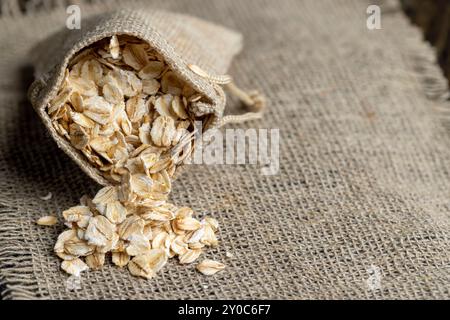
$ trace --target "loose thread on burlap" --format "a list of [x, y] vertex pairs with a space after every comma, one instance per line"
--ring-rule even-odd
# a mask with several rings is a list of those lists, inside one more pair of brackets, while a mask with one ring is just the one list
[[234, 82], [229, 82], [225, 87], [230, 93], [237, 97], [241, 101], [250, 112], [245, 113], [240, 115], [232, 115], [224, 116], [221, 121], [220, 126], [223, 126], [227, 124], [247, 122], [253, 120], [261, 119], [266, 106], [266, 102], [265, 98], [262, 94], [255, 90], [250, 91], [248, 92], [243, 90], [236, 86]]
[[193, 72], [214, 84], [221, 85], [241, 101], [250, 112], [239, 115], [231, 115], [225, 116], [220, 120], [219, 128], [228, 124], [245, 122], [253, 120], [261, 119], [266, 105], [266, 100], [263, 94], [262, 94], [256, 90], [246, 91], [237, 86], [230, 75], [211, 75], [196, 65], [190, 64], [188, 66]]

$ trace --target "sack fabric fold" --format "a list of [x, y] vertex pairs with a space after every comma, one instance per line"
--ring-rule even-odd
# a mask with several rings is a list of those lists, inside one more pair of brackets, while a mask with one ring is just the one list
[[[15, 6], [15, 1], [4, 1], [0, 19], [0, 257], [0, 291], [3, 299], [409, 299], [449, 299], [450, 294], [450, 138], [447, 111], [450, 107], [445, 99], [448, 89], [430, 46], [423, 41], [420, 31], [410, 24], [395, 1], [327, 0], [251, 0], [245, 1], [231, 0], [79, 1], [83, 20], [79, 35], [88, 30], [88, 17], [122, 7], [183, 13], [183, 18], [168, 22], [161, 18], [160, 24], [181, 23], [183, 19], [193, 21], [203, 30], [201, 20], [185, 16], [191, 15], [242, 33], [244, 48], [234, 59], [229, 71], [243, 88], [260, 88], [271, 102], [263, 120], [233, 126], [239, 128], [255, 127], [281, 130], [279, 172], [271, 176], [262, 176], [260, 167], [253, 165], [192, 165], [174, 184], [170, 200], [176, 204], [188, 205], [197, 212], [215, 217], [220, 222], [219, 247], [206, 252], [205, 256], [225, 263], [228, 268], [210, 277], [198, 273], [193, 266], [183, 266], [173, 261], [156, 277], [149, 281], [133, 277], [126, 271], [107, 263], [101, 270], [84, 272], [79, 282], [59, 270], [60, 260], [52, 253], [56, 238], [63, 228], [62, 222], [53, 227], [40, 227], [34, 222], [41, 216], [55, 214], [60, 218], [62, 210], [77, 204], [83, 193], [92, 195], [100, 188], [58, 147], [27, 99], [27, 90], [34, 77], [29, 54], [41, 41], [64, 27], [67, 15], [62, 2], [41, 0], [24, 7]], [[211, 73], [224, 73], [240, 47], [240, 35], [229, 33], [232, 45], [208, 47], [206, 42], [194, 41], [196, 53], [187, 59], [170, 27], [157, 32], [186, 63], [195, 63]], [[378, 3], [382, 9], [382, 29], [367, 29], [367, 6]], [[229, 100], [226, 112], [240, 113], [239, 105]], [[191, 34], [199, 40], [210, 37], [198, 31]], [[44, 75], [48, 70], [37, 67], [37, 75]], [[68, 43], [77, 43], [64, 39], [52, 46]], [[51, 200], [40, 199], [51, 191]], [[214, 29], [223, 36], [226, 29]], [[63, 59], [69, 51], [60, 51]]]

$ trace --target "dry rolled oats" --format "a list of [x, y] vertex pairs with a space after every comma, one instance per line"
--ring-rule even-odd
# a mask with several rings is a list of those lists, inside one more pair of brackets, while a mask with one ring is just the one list
[[199, 257], [202, 252], [202, 250], [200, 249], [188, 249], [180, 256], [179, 257], [179, 262], [182, 264], [188, 264], [193, 262]]
[[88, 224], [90, 219], [93, 215], [93, 214], [88, 206], [80, 205], [81, 206], [76, 206], [64, 211], [62, 213], [65, 220], [65, 224], [70, 228], [74, 225], [75, 225], [80, 228], [86, 228]]
[[90, 268], [94, 270], [100, 269], [104, 264], [105, 262], [105, 253], [93, 253], [87, 256], [86, 257], [86, 263], [88, 266]]
[[73, 275], [78, 277], [82, 271], [88, 270], [89, 268], [87, 264], [80, 259], [76, 258], [78, 259], [70, 260], [64, 260], [61, 265], [61, 268], [69, 274]]
[[42, 200], [47, 201], [51, 199], [52, 197], [52, 193], [50, 192], [46, 195], [39, 198]]
[[123, 252], [113, 252], [112, 255], [112, 262], [116, 265], [120, 267], [123, 267], [127, 265], [130, 260], [130, 256], [127, 253]]
[[189, 217], [185, 217], [185, 218], [178, 219], [178, 217], [176, 220], [177, 228], [181, 230], [189, 231], [193, 231], [197, 230], [201, 227], [201, 223], [197, 220], [193, 218]]
[[126, 253], [130, 256], [137, 256], [147, 254], [151, 249], [152, 248], [150, 244], [149, 239], [142, 234], [143, 235], [134, 235], [129, 238], [129, 243], [127, 247], [126, 248]]
[[118, 39], [116, 35], [115, 35], [111, 37], [109, 45], [109, 53], [113, 59], [118, 59], [120, 55], [120, 45]]
[[212, 275], [224, 269], [225, 269], [225, 265], [219, 262], [212, 260], [208, 259], [205, 259], [196, 266], [197, 270], [206, 275]]
[[156, 274], [156, 273], [152, 268], [149, 262], [151, 260], [150, 259], [149, 255], [141, 255], [133, 258], [128, 264], [128, 268], [131, 274], [137, 276], [143, 277], [144, 278], [149, 279], [153, 278]]
[[[201, 255], [204, 247], [217, 245], [217, 220], [208, 217], [200, 221], [195, 218], [193, 210], [187, 207], [177, 207], [167, 201], [172, 185], [172, 178], [177, 168], [193, 152], [194, 118], [189, 109], [192, 103], [202, 100], [203, 96], [182, 80], [148, 44], [131, 37], [118, 35], [99, 42], [75, 56], [69, 64], [64, 81], [56, 97], [49, 103], [47, 111], [57, 132], [69, 142], [110, 181], [111, 185], [100, 189], [93, 199], [83, 195], [79, 205], [65, 210], [62, 214], [68, 229], [60, 234], [54, 248], [55, 253], [63, 260], [61, 267], [67, 273], [78, 276], [87, 269], [99, 269], [104, 265], [106, 256], [111, 253], [113, 263], [121, 268], [127, 266], [131, 274], [149, 279], [155, 276], [163, 267], [169, 258], [178, 257], [180, 264], [191, 264]], [[206, 260], [196, 266], [202, 273], [211, 274], [223, 269], [224, 265]], [[50, 225], [56, 222], [56, 217], [42, 217], [37, 224]], [[221, 77], [212, 79], [219, 83], [225, 83], [230, 79]], [[198, 67], [190, 66], [192, 70], [205, 76]]]
[[36, 223], [39, 225], [48, 226], [52, 226], [56, 224], [57, 222], [57, 217], [53, 216], [46, 216], [39, 218]]
[[114, 240], [116, 226], [112, 223], [104, 216], [99, 215], [91, 218], [85, 232], [84, 236], [88, 243], [93, 245], [102, 247], [108, 245], [108, 243]]

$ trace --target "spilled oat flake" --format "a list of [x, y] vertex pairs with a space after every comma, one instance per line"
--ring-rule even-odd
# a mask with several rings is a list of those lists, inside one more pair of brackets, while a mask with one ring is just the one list
[[[194, 116], [189, 112], [191, 102], [202, 100], [202, 96], [182, 80], [148, 44], [128, 36], [114, 36], [78, 53], [67, 67], [63, 83], [56, 97], [49, 103], [47, 110], [56, 131], [76, 148], [94, 166], [98, 168], [104, 177], [116, 184], [100, 189], [93, 199], [83, 195], [79, 205], [65, 210], [63, 216], [67, 229], [59, 235], [53, 251], [63, 260], [61, 267], [67, 273], [78, 276], [82, 271], [101, 268], [109, 255], [114, 264], [121, 268], [127, 266], [131, 274], [149, 279], [155, 276], [164, 266], [170, 258], [177, 257], [181, 264], [193, 264], [200, 256], [206, 246], [217, 246], [218, 222], [209, 216], [201, 220], [196, 219], [193, 210], [187, 207], [178, 207], [168, 201], [174, 175], [178, 167], [188, 159], [194, 147], [193, 130]], [[196, 268], [205, 274], [212, 274], [226, 267], [222, 264], [206, 259]]]
[[56, 224], [57, 222], [57, 217], [53, 216], [44, 216], [40, 218], [35, 222], [39, 225], [46, 226], [52, 226]]
[[50, 191], [47, 195], [39, 197], [41, 200], [47, 201], [51, 199], [52, 198], [52, 194]]
[[197, 270], [206, 275], [212, 275], [224, 269], [226, 266], [222, 263], [213, 260], [207, 259], [205, 259], [196, 266]]

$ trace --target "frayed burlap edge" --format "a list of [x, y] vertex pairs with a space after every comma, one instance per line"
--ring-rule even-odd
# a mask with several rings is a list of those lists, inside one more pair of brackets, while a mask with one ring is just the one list
[[23, 220], [27, 218], [27, 215], [18, 210], [5, 207], [0, 204], [0, 291], [0, 298], [6, 300], [13, 300], [36, 299], [36, 294], [38, 287], [33, 267], [32, 248], [32, 243], [25, 241], [21, 237], [23, 234]]

